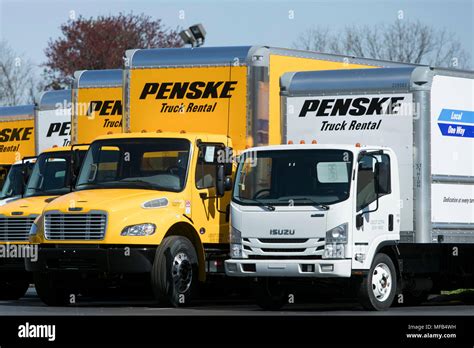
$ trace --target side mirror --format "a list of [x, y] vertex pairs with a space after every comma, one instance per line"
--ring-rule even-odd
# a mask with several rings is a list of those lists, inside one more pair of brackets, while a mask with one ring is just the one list
[[390, 173], [390, 169], [388, 163], [379, 162], [375, 164], [375, 191], [377, 195], [386, 194], [387, 194], [391, 193], [391, 189], [390, 180], [391, 182]]
[[363, 214], [359, 214], [357, 215], [356, 216], [356, 228], [359, 229], [363, 226], [364, 222]]
[[219, 164], [216, 168], [217, 172], [216, 177], [216, 196], [219, 197], [223, 197], [225, 193], [225, 182], [226, 178], [225, 173], [225, 169], [223, 164]]

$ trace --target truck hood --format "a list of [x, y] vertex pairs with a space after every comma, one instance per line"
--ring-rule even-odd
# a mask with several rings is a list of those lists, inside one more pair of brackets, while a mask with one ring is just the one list
[[[0, 207], [0, 215], [9, 216], [13, 216], [20, 217], [18, 216], [38, 215], [42, 213], [44, 207], [50, 202], [56, 198], [56, 196], [32, 196], [34, 197], [21, 198], [11, 201], [4, 205]], [[23, 214], [18, 215], [19, 211]], [[14, 212], [17, 214], [12, 214]]]
[[59, 211], [65, 213], [69, 213], [71, 206], [85, 213], [91, 210], [103, 210], [112, 213], [124, 211], [130, 211], [132, 207], [139, 208], [145, 202], [149, 200], [171, 196], [169, 192], [165, 193], [153, 190], [133, 189], [95, 189], [91, 190], [76, 191], [60, 197], [50, 204], [45, 211]]

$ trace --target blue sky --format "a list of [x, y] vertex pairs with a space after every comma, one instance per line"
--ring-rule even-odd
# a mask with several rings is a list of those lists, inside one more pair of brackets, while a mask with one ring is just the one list
[[[144, 13], [163, 20], [168, 27], [185, 27], [199, 22], [203, 23], [208, 33], [206, 42], [207, 46], [261, 44], [284, 47], [291, 47], [299, 33], [313, 26], [329, 27], [336, 30], [348, 24], [362, 24], [375, 25], [379, 23], [395, 21], [400, 10], [409, 19], [419, 19], [425, 23], [437, 27], [444, 27], [454, 33], [474, 60], [474, 0], [360, 0], [290, 1], [268, 0], [258, 1], [236, 0], [222, 0], [218, 1], [204, 0], [192, 1], [127, 0], [0, 0], [0, 38], [8, 41], [15, 51], [24, 54], [36, 64], [45, 62], [44, 50], [49, 39], [59, 37], [59, 25], [68, 20], [71, 13], [87, 17], [125, 12]], [[185, 19], [179, 19], [180, 11], [184, 11]], [[289, 19], [289, 11], [293, 11], [295, 18]]]

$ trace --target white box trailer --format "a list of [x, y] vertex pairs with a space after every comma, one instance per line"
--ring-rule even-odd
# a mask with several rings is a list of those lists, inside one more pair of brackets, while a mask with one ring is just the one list
[[54, 90], [43, 92], [37, 99], [35, 106], [36, 155], [51, 147], [61, 147], [70, 145], [71, 127], [71, 101], [72, 93], [71, 89], [64, 89], [62, 90]]
[[[267, 278], [347, 278], [358, 282], [367, 289], [363, 303], [369, 309], [386, 309], [397, 295], [396, 302], [403, 303], [421, 301], [431, 291], [474, 285], [474, 72], [417, 67], [411, 67], [286, 73], [281, 79], [282, 117], [282, 138], [285, 143], [303, 143], [307, 145], [286, 145], [281, 148], [256, 148], [253, 156], [258, 168], [259, 159], [276, 151], [295, 149], [284, 154], [291, 165], [298, 168], [297, 152], [310, 149], [347, 151], [353, 155], [354, 166], [346, 176], [347, 183], [354, 183], [345, 200], [324, 200], [330, 196], [309, 196], [312, 187], [307, 186], [306, 205], [311, 207], [320, 202], [316, 214], [325, 220], [307, 219], [303, 208], [278, 206], [271, 201], [272, 185], [265, 189], [270, 193], [257, 196], [261, 214], [256, 214], [238, 195], [244, 195], [242, 183], [247, 191], [252, 191], [252, 181], [242, 181], [250, 172], [242, 163], [238, 169], [231, 211], [232, 230], [231, 237], [236, 245], [231, 251], [237, 256], [226, 263], [227, 275]], [[359, 196], [363, 196], [359, 180], [367, 167], [366, 158], [373, 158], [377, 164], [370, 164], [373, 185], [378, 187], [378, 177], [384, 177], [389, 186], [383, 195], [376, 194], [365, 206], [359, 204]], [[333, 186], [343, 182], [339, 164], [335, 162], [328, 167], [314, 168], [313, 172], [325, 174], [312, 184], [322, 187], [334, 177]], [[389, 256], [397, 275], [392, 282], [376, 277], [391, 268], [377, 268], [382, 253]], [[344, 247], [329, 243], [334, 231], [338, 236], [345, 235]], [[389, 159], [387, 176], [378, 173], [385, 154]], [[318, 237], [312, 245], [301, 242], [298, 230], [306, 237]], [[273, 247], [260, 243], [264, 240], [276, 243]], [[272, 171], [269, 175], [275, 182], [279, 176]], [[289, 175], [286, 186], [293, 186]], [[255, 180], [260, 186], [263, 180]], [[265, 210], [265, 205], [274, 207]]]

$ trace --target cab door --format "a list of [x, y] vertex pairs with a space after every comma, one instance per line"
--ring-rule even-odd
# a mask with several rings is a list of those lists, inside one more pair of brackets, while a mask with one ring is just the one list
[[201, 143], [198, 147], [198, 154], [194, 176], [194, 182], [192, 182], [194, 192], [192, 201], [193, 217], [195, 227], [199, 232], [204, 243], [228, 243], [229, 235], [229, 215], [230, 191], [226, 192], [223, 197], [218, 197], [216, 190], [218, 167], [223, 165], [227, 176], [232, 174], [232, 162], [226, 157], [230, 150], [221, 143]]
[[[357, 165], [355, 223], [356, 228], [354, 234], [355, 253], [360, 253], [368, 257], [369, 249], [375, 245], [388, 238], [387, 236], [393, 234], [394, 226], [395, 212], [393, 208], [394, 202], [391, 196], [391, 170], [390, 155], [379, 152], [372, 153], [368, 152], [359, 157]], [[363, 265], [369, 267], [371, 265]]]

